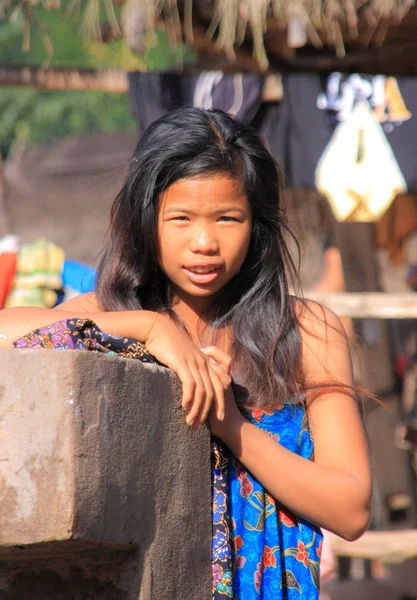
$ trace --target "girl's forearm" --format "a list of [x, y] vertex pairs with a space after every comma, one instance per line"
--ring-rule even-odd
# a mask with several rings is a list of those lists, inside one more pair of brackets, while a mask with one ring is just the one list
[[280, 445], [265, 432], [242, 417], [234, 426], [228, 428], [221, 437], [233, 453], [274, 498], [296, 514], [311, 522], [327, 529], [348, 540], [353, 540], [360, 536], [367, 527], [370, 513], [369, 502], [369, 485], [353, 475], [338, 469], [325, 467], [297, 455]]
[[155, 320], [155, 313], [148, 311], [92, 312], [74, 311], [55, 309], [49, 309], [33, 307], [17, 307], [0, 311], [0, 348], [11, 347], [14, 341], [29, 332], [64, 319], [70, 319], [75, 317], [92, 319], [104, 332], [115, 335], [129, 337], [144, 342]]

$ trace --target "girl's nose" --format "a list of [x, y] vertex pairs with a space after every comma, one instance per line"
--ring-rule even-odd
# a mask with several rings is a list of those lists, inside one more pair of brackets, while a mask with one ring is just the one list
[[210, 254], [218, 252], [219, 246], [217, 238], [213, 231], [209, 228], [202, 228], [197, 230], [192, 238], [190, 245], [190, 250], [195, 253], [206, 253]]

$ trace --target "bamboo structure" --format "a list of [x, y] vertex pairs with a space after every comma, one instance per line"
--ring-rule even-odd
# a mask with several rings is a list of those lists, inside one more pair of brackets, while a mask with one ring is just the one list
[[[333, 45], [339, 57], [345, 56], [345, 40], [357, 38], [360, 25], [360, 14], [364, 17], [366, 24], [365, 38], [369, 41], [373, 39], [381, 46], [390, 25], [398, 25], [417, 2], [413, 0], [168, 0], [85, 0], [0, 0], [0, 18], [15, 18], [22, 11], [26, 23], [24, 45], [27, 50], [30, 46], [30, 33], [32, 24], [40, 29], [48, 54], [53, 51], [47, 31], [38, 15], [38, 9], [55, 10], [63, 5], [71, 12], [80, 11], [83, 29], [86, 34], [95, 38], [102, 38], [101, 24], [104, 13], [113, 36], [124, 35], [129, 46], [138, 51], [143, 50], [144, 35], [153, 32], [162, 23], [168, 30], [173, 43], [180, 42], [184, 36], [188, 43], [194, 44], [194, 29], [196, 21], [208, 23], [207, 36], [215, 38], [215, 48], [222, 50], [231, 60], [235, 55], [236, 47], [249, 38], [252, 43], [254, 57], [260, 66], [266, 70], [269, 60], [265, 46], [265, 34], [271, 26], [282, 30], [297, 25], [314, 46], [320, 48], [327, 44]], [[115, 5], [122, 3], [121, 18], [116, 15]]]
[[417, 293], [410, 293], [392, 294], [380, 292], [371, 292], [322, 294], [311, 292], [307, 292], [306, 297], [330, 308], [340, 317], [359, 318], [394, 319], [417, 319]]
[[337, 556], [344, 556], [354, 558], [359, 558], [380, 560], [386, 563], [397, 564], [404, 562], [409, 559], [417, 556], [417, 529], [407, 529], [409, 530], [389, 531], [368, 531], [360, 538], [353, 542], [346, 541], [334, 535], [331, 536], [331, 545], [333, 550]]
[[61, 90], [84, 91], [98, 90], [115, 93], [123, 93], [128, 91], [128, 82], [126, 72], [120, 70], [104, 69], [100, 70], [88, 69], [47, 69], [27, 67], [16, 68], [10, 67], [0, 67], [0, 86], [24, 86], [53, 91]]

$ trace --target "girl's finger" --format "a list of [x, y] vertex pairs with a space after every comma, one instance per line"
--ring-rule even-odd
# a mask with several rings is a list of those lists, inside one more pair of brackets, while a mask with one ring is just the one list
[[193, 403], [196, 386], [195, 380], [194, 380], [188, 367], [184, 366], [176, 369], [176, 373], [181, 381], [182, 387], [182, 408], [185, 409]]
[[186, 419], [186, 423], [197, 428], [201, 422], [201, 414], [204, 408], [207, 394], [206, 392], [206, 388], [197, 365], [192, 362], [188, 365], [195, 384], [195, 388], [193, 401], [190, 409], [187, 415]]
[[232, 380], [230, 376], [225, 370], [222, 365], [218, 363], [218, 362], [211, 358], [210, 359], [210, 366], [212, 370], [216, 373], [219, 379], [222, 384], [224, 390], [226, 390], [231, 384]]
[[202, 409], [200, 423], [204, 423], [208, 417], [209, 412], [211, 407], [215, 401], [215, 392], [213, 384], [212, 379], [209, 372], [209, 367], [207, 359], [204, 356], [203, 362], [199, 365], [200, 373], [206, 388], [206, 398], [204, 406]]
[[231, 360], [230, 356], [215, 346], [210, 346], [205, 348], [202, 348], [202, 352], [207, 356], [213, 358], [216, 362], [220, 364], [227, 373], [230, 374], [231, 364]]
[[225, 390], [224, 385], [215, 370], [210, 365], [209, 371], [215, 394], [214, 407], [216, 412], [216, 416], [219, 421], [223, 421], [225, 417]]

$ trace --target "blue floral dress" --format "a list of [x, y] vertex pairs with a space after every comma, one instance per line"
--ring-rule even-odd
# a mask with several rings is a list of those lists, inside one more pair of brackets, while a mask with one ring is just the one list
[[[319, 600], [319, 571], [322, 540], [320, 529], [295, 515], [277, 503], [235, 457], [218, 441], [218, 440], [212, 439], [212, 479], [213, 501], [212, 592], [213, 600], [224, 600], [229, 597], [238, 600]], [[313, 459], [313, 444], [303, 404], [281, 405], [272, 411], [244, 411], [244, 416], [287, 449], [307, 459]]]

